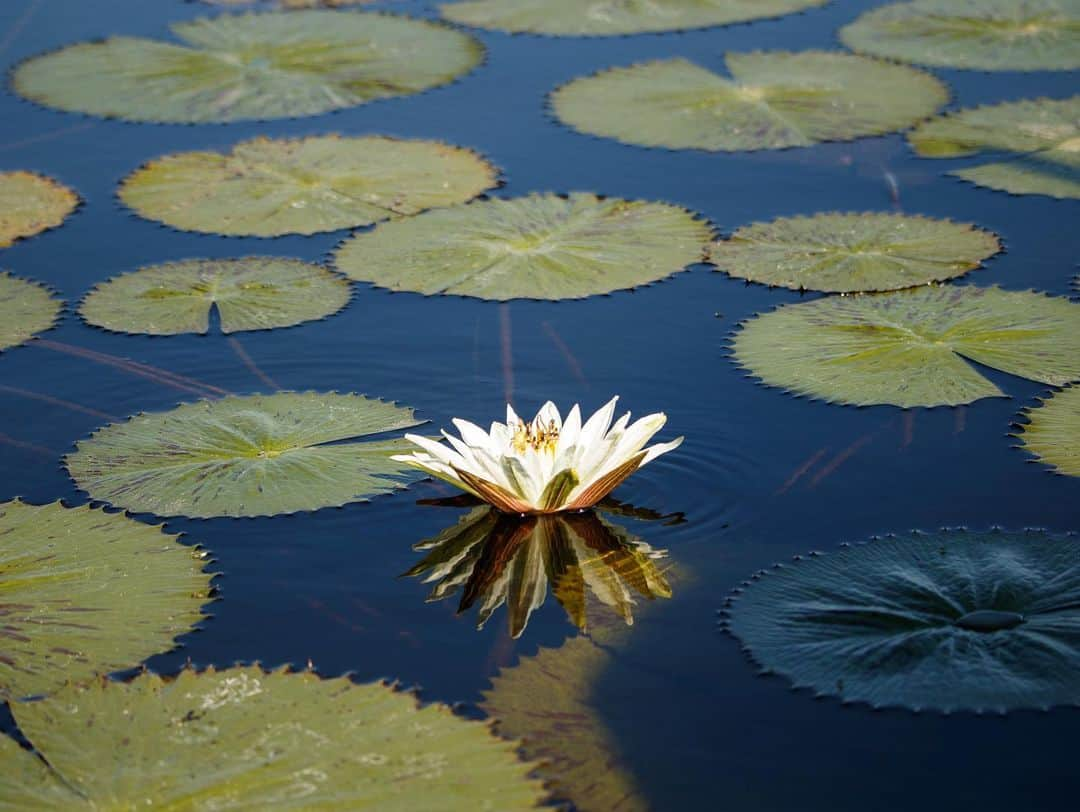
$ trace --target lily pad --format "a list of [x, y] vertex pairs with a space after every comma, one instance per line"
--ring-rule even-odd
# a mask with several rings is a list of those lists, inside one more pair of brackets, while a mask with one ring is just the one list
[[886, 5], [869, 11], [840, 31], [840, 38], [850, 49], [880, 57], [933, 66], [1003, 71], [1070, 70], [1080, 68], [1080, 4], [1073, 0], [916, 0]]
[[141, 122], [198, 123], [289, 118], [315, 115], [384, 98], [414, 94], [450, 82], [475, 67], [483, 57], [482, 45], [469, 36], [437, 23], [383, 14], [314, 10], [226, 15], [174, 23], [171, 27], [180, 44], [141, 38], [117, 37], [74, 45], [27, 60], [14, 71], [13, 86], [18, 94], [43, 105], [68, 111]]
[[491, 300], [526, 298], [552, 300], [582, 298], [655, 282], [702, 260], [712, 229], [685, 209], [667, 204], [598, 197], [585, 192], [566, 196], [536, 195], [508, 200], [493, 199], [430, 212], [415, 218], [384, 224], [370, 232], [359, 234], [338, 249], [337, 268], [351, 278], [398, 291], [469, 296]]
[[1031, 532], [976, 533], [964, 531], [889, 537], [801, 560], [760, 575], [732, 600], [726, 624], [759, 665], [819, 694], [875, 706], [944, 711], [998, 711], [1080, 704], [1080, 538]]
[[818, 399], [856, 405], [889, 404], [905, 407], [966, 404], [985, 397], [1005, 396], [1001, 390], [966, 361], [971, 361], [1024, 378], [1060, 386], [1080, 378], [1080, 305], [1042, 294], [965, 286], [929, 286], [890, 293], [825, 298], [786, 306], [746, 322], [734, 338], [734, 359], [766, 384]]
[[33, 236], [49, 229], [59, 226], [78, 206], [79, 198], [72, 190], [49, 178], [25, 171], [0, 173], [0, 248], [8, 247], [17, 239]]
[[1024, 414], [1030, 421], [1021, 427], [1019, 437], [1024, 448], [1059, 473], [1080, 478], [1080, 387], [1069, 387], [1044, 400], [1040, 408], [1025, 410]]
[[467, 0], [442, 4], [439, 9], [445, 18], [458, 23], [486, 29], [517, 33], [531, 33], [565, 36], [605, 36], [702, 28], [776, 17], [826, 4], [830, 0]]
[[284, 327], [326, 317], [342, 309], [350, 298], [350, 283], [320, 266], [294, 260], [272, 257], [249, 257], [240, 259], [183, 261], [153, 266], [114, 278], [93, 288], [79, 310], [88, 323], [118, 332], [163, 335], [208, 332], [210, 311], [216, 308], [223, 333]]
[[237, 144], [230, 153], [192, 152], [174, 154], [154, 160], [125, 179], [119, 190], [120, 199], [141, 216], [183, 230], [237, 236], [275, 237], [287, 234], [311, 234], [368, 225], [382, 220], [413, 215], [425, 209], [465, 202], [497, 183], [497, 170], [473, 151], [430, 141], [414, 141], [380, 137], [356, 137], [325, 136], [290, 140], [259, 138]]
[[61, 302], [53, 298], [47, 289], [37, 283], [15, 277], [5, 272], [0, 272], [0, 351], [26, 342], [39, 333], [49, 329], [55, 324], [62, 306]]
[[539, 781], [528, 777], [535, 765], [519, 760], [515, 744], [495, 737], [486, 723], [463, 719], [441, 704], [418, 705], [416, 698], [383, 683], [355, 684], [346, 678], [322, 679], [312, 672], [264, 671], [257, 667], [235, 667], [217, 671], [184, 670], [173, 680], [144, 672], [129, 683], [104, 680], [69, 686], [46, 700], [12, 706], [14, 718], [37, 752], [24, 751], [10, 737], [0, 735], [0, 796], [13, 808], [82, 810], [150, 808], [217, 810], [291, 809], [298, 810], [430, 810], [434, 812], [472, 812], [480, 809], [523, 810], [536, 808], [548, 795]]
[[67, 468], [78, 485], [95, 499], [134, 511], [205, 518], [221, 516], [265, 516], [307, 511], [361, 501], [401, 488], [411, 479], [408, 468], [390, 459], [410, 445], [402, 439], [379, 439], [360, 442], [341, 442], [419, 425], [410, 409], [354, 394], [281, 392], [183, 404], [169, 412], [136, 415], [126, 422], [107, 425], [76, 445], [76, 452], [66, 457]]
[[1058, 198], [1080, 198], [1080, 94], [1067, 99], [1032, 99], [967, 109], [937, 117], [921, 124], [908, 134], [908, 141], [920, 156], [934, 158], [966, 157], [987, 153], [994, 161], [954, 170], [950, 174], [980, 186], [1016, 194], [1040, 194]]
[[730, 275], [760, 283], [799, 290], [846, 292], [895, 290], [961, 276], [1001, 249], [997, 236], [971, 225], [907, 215], [875, 213], [853, 214], [825, 213], [807, 217], [782, 218], [768, 223], [758, 223], [738, 229], [730, 239], [713, 244], [709, 260]]
[[[209, 599], [211, 574], [205, 573], [206, 554], [176, 542], [178, 537], [124, 516], [89, 507], [67, 508], [58, 502], [41, 506], [16, 501], [0, 503], [0, 625], [5, 643], [0, 660], [0, 699], [11, 700], [52, 692], [67, 682], [136, 666], [151, 655], [174, 648], [175, 637], [190, 632], [203, 617], [202, 607]], [[1, 787], [0, 798], [10, 799]]]
[[931, 75], [909, 67], [840, 52], [811, 51], [799, 52], [774, 51], [726, 54], [731, 80], [683, 59], [669, 59], [616, 68], [570, 82], [554, 92], [550, 101], [559, 120], [579, 131], [642, 146], [721, 151], [780, 149], [882, 134], [902, 129], [935, 112], [948, 98], [947, 88]]

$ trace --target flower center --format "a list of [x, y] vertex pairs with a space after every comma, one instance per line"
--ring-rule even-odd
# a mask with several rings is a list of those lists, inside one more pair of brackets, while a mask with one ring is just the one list
[[546, 451], [553, 454], [559, 437], [559, 428], [552, 419], [545, 427], [538, 419], [530, 423], [520, 422], [516, 425], [511, 443], [515, 451], [522, 454], [529, 448], [535, 451]]

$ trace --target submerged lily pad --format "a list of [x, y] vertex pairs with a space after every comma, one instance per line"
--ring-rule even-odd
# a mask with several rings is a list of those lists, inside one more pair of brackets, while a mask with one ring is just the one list
[[1008, 532], [974, 533], [964, 531], [889, 537], [796, 562], [760, 575], [732, 600], [726, 624], [763, 668], [823, 695], [837, 696], [846, 701], [940, 711], [998, 711], [1080, 704], [1080, 537]]
[[155, 159], [125, 179], [119, 190], [120, 199], [139, 215], [184, 230], [235, 236], [273, 237], [288, 234], [310, 234], [368, 225], [382, 220], [417, 214], [424, 209], [465, 202], [497, 183], [497, 170], [473, 151], [430, 141], [413, 141], [374, 136], [351, 138], [327, 136], [291, 140], [259, 138], [237, 144], [231, 152], [186, 152]]
[[871, 10], [840, 30], [841, 41], [853, 50], [881, 57], [934, 66], [1004, 71], [1065, 70], [1080, 68], [1080, 4], [1073, 0], [916, 0], [887, 5]]
[[981, 261], [1001, 250], [996, 236], [970, 225], [907, 215], [875, 213], [855, 214], [825, 213], [807, 217], [782, 218], [768, 223], [757, 223], [737, 230], [730, 239], [713, 244], [709, 260], [729, 275], [773, 286], [835, 292], [880, 291], [900, 289], [960, 276], [979, 266]]
[[283, 327], [325, 317], [338, 311], [346, 305], [350, 296], [350, 283], [319, 266], [295, 260], [272, 257], [249, 257], [240, 259], [182, 261], [149, 267], [114, 278], [93, 288], [79, 310], [88, 323], [118, 332], [164, 335], [208, 332], [210, 311], [217, 309], [223, 333]]
[[1005, 396], [999, 388], [969, 364], [968, 360], [1017, 376], [1059, 386], [1080, 378], [1080, 305], [1037, 293], [965, 286], [931, 286], [890, 293], [825, 298], [786, 306], [746, 322], [735, 336], [733, 350], [737, 362], [766, 384], [825, 401], [859, 405], [890, 404], [905, 407], [966, 404], [984, 397]]
[[0, 350], [23, 344], [39, 333], [49, 329], [55, 324], [62, 305], [60, 301], [54, 299], [47, 289], [37, 283], [15, 277], [5, 272], [0, 272]]
[[354, 394], [282, 392], [184, 404], [169, 412], [136, 415], [126, 422], [108, 425], [77, 444], [77, 451], [66, 458], [67, 467], [78, 486], [95, 498], [133, 511], [204, 518], [223, 516], [266, 516], [313, 510], [360, 501], [404, 487], [411, 478], [407, 467], [390, 459], [411, 445], [402, 439], [341, 442], [419, 425], [410, 409]]
[[1031, 421], [1020, 427], [1019, 437], [1024, 448], [1059, 473], [1080, 478], [1080, 387], [1069, 387], [1044, 400], [1039, 408], [1025, 410], [1024, 415]]
[[38, 753], [23, 750], [9, 737], [0, 735], [0, 796], [13, 808], [81, 810], [151, 808], [180, 809], [430, 810], [434, 812], [470, 812], [481, 809], [516, 811], [536, 808], [548, 795], [540, 782], [528, 776], [535, 765], [519, 760], [515, 744], [495, 737], [486, 723], [463, 719], [441, 704], [418, 705], [416, 698], [383, 683], [355, 684], [346, 678], [322, 679], [312, 672], [264, 671], [256, 666], [197, 672], [186, 668], [173, 680], [144, 672], [129, 683], [104, 680], [69, 686], [46, 700], [12, 706], [15, 721]]
[[528, 298], [553, 300], [580, 298], [658, 281], [702, 260], [712, 229], [685, 209], [666, 204], [597, 197], [585, 192], [567, 196], [537, 195], [508, 200], [494, 199], [430, 212], [416, 218], [384, 224], [370, 232], [357, 235], [340, 248], [335, 261], [339, 270], [352, 278], [397, 291], [461, 295], [493, 300]]
[[1067, 99], [1031, 99], [961, 110], [932, 119], [916, 127], [908, 136], [908, 141], [920, 156], [934, 158], [966, 157], [986, 153], [997, 160], [953, 171], [951, 174], [978, 185], [1015, 194], [1040, 194], [1058, 198], [1080, 198], [1080, 94]]
[[903, 129], [934, 112], [949, 98], [945, 87], [931, 75], [909, 67], [840, 52], [809, 51], [797, 52], [774, 51], [726, 54], [731, 80], [683, 59], [663, 60], [616, 68], [570, 82], [552, 93], [554, 113], [567, 125], [579, 131], [644, 146], [721, 151], [775, 149], [846, 140]]
[[0, 248], [8, 247], [17, 239], [33, 236], [49, 229], [59, 226], [78, 206], [79, 198], [72, 190], [47, 177], [24, 171], [0, 173]]
[[574, 36], [599, 36], [671, 31], [715, 26], [781, 16], [825, 4], [830, 0], [467, 0], [440, 4], [441, 15], [452, 21], [481, 28], [508, 32]]
[[73, 45], [26, 61], [14, 72], [13, 87], [22, 96], [49, 107], [132, 121], [188, 123], [275, 119], [315, 115], [383, 98], [408, 95], [447, 83], [475, 67], [482, 59], [483, 47], [471, 37], [436, 23], [383, 14], [313, 10], [225, 15], [174, 23], [171, 28], [181, 44], [141, 38], [119, 37]]
[[[88, 507], [68, 508], [58, 502], [41, 506], [15, 501], [0, 504], [0, 623], [4, 645], [0, 661], [0, 699], [10, 700], [53, 692], [64, 683], [135, 666], [152, 655], [173, 648], [175, 637], [190, 632], [203, 617], [201, 608], [209, 600], [211, 575], [204, 572], [206, 554], [176, 542], [177, 537], [122, 515]], [[10, 798], [0, 787], [0, 798]]]

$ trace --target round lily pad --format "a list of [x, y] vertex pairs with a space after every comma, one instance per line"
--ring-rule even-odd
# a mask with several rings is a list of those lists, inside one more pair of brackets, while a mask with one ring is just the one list
[[980, 186], [1016, 194], [1039, 194], [1059, 198], [1080, 198], [1080, 94], [1067, 99], [1032, 99], [967, 109], [937, 117], [921, 124], [908, 134], [908, 141], [920, 156], [934, 158], [966, 157], [986, 153], [994, 157], [991, 161], [952, 171], [953, 175]]
[[900, 130], [933, 113], [949, 98], [945, 86], [927, 73], [908, 67], [847, 53], [818, 51], [790, 52], [727, 53], [726, 60], [731, 80], [683, 59], [663, 60], [616, 68], [570, 82], [552, 93], [552, 106], [559, 119], [575, 130], [642, 146], [719, 151], [740, 151], [807, 146], [826, 141], [842, 141]]
[[275, 119], [315, 115], [384, 98], [414, 94], [450, 82], [478, 65], [484, 50], [473, 38], [437, 23], [384, 14], [311, 10], [224, 15], [174, 23], [171, 28], [180, 44], [142, 38], [118, 37], [73, 45], [26, 61], [14, 73], [13, 86], [18, 94], [43, 105], [68, 111], [141, 122], [193, 123]]
[[541, 782], [528, 776], [536, 765], [519, 760], [515, 743], [494, 736], [488, 724], [458, 717], [444, 704], [419, 705], [415, 697], [382, 683], [356, 684], [346, 678], [322, 679], [312, 672], [265, 671], [255, 666], [201, 672], [185, 669], [173, 680], [145, 672], [128, 683], [105, 680], [67, 687], [48, 699], [11, 707], [19, 728], [37, 752], [24, 751], [9, 736], [0, 736], [0, 795], [11, 808], [83, 810], [150, 808], [214, 810], [429, 810], [433, 812], [470, 812], [483, 809], [514, 811], [536, 808], [548, 795]]
[[117, 277], [95, 287], [83, 302], [79, 311], [88, 323], [118, 332], [163, 335], [208, 332], [210, 311], [216, 308], [223, 333], [285, 327], [325, 317], [338, 311], [346, 305], [350, 297], [350, 283], [320, 266], [294, 260], [274, 257], [248, 257], [240, 259], [182, 261], [149, 267]]
[[19, 345], [31, 339], [35, 335], [51, 328], [55, 323], [62, 306], [61, 302], [53, 298], [47, 289], [37, 283], [15, 277], [5, 272], [0, 272], [0, 350]]
[[1045, 399], [1039, 408], [1025, 410], [1024, 415], [1030, 422], [1020, 427], [1019, 437], [1024, 448], [1059, 473], [1080, 478], [1080, 387], [1069, 387]]
[[403, 439], [382, 439], [359, 442], [342, 442], [419, 425], [410, 409], [354, 394], [282, 392], [184, 404], [169, 412], [136, 415], [124, 423], [109, 424], [78, 444], [76, 452], [66, 457], [67, 468], [78, 485], [94, 498], [134, 511], [205, 518], [221, 516], [264, 516], [308, 511], [360, 501], [401, 488], [411, 479], [408, 467], [389, 459], [411, 445]]
[[79, 198], [72, 190], [49, 178], [25, 171], [0, 173], [0, 248], [8, 247], [17, 239], [32, 236], [60, 225], [78, 206]]
[[840, 31], [840, 39], [851, 49], [876, 56], [932, 66], [1004, 71], [1065, 70], [1080, 68], [1080, 4], [1073, 0], [916, 0], [886, 5], [869, 11]]
[[[0, 699], [11, 700], [52, 692], [67, 682], [136, 666], [151, 655], [174, 648], [175, 637], [190, 632], [203, 617], [202, 606], [209, 600], [211, 575], [204, 572], [206, 554], [176, 542], [178, 537], [124, 516], [89, 507], [67, 508], [58, 502], [41, 506], [15, 501], [0, 503], [0, 627], [4, 643], [0, 661]], [[0, 799], [10, 797], [0, 787]]]
[[998, 711], [1080, 704], [1080, 537], [1028, 532], [979, 533], [963, 531], [888, 537], [797, 561], [759, 575], [729, 603], [727, 625], [759, 665], [819, 694], [875, 706], [944, 711]]
[[467, 0], [440, 4], [441, 15], [452, 21], [481, 28], [508, 32], [571, 36], [600, 36], [671, 31], [708, 27], [781, 16], [825, 4], [830, 0]]
[[1001, 249], [997, 237], [972, 225], [899, 214], [871, 213], [855, 214], [825, 213], [807, 217], [790, 217], [740, 228], [727, 240], [713, 244], [709, 261], [732, 276], [769, 285], [801, 290], [844, 292], [895, 290], [961, 276]]
[[665, 278], [702, 259], [712, 229], [684, 209], [667, 204], [598, 197], [584, 192], [567, 196], [536, 195], [508, 200], [495, 199], [429, 212], [418, 217], [380, 225], [376, 230], [355, 236], [338, 250], [336, 267], [351, 278], [398, 291], [460, 295], [492, 300], [527, 298], [553, 300], [581, 298], [646, 284]]
[[237, 144], [230, 153], [206, 152], [177, 153], [154, 160], [125, 179], [119, 190], [120, 199], [141, 216], [183, 230], [237, 236], [275, 237], [287, 234], [311, 234], [368, 225], [383, 220], [417, 214], [424, 209], [465, 202], [497, 183], [497, 170], [473, 151], [436, 142], [375, 137], [324, 136], [291, 140], [259, 138]]
[[746, 322], [734, 337], [733, 350], [736, 361], [765, 383], [799, 394], [832, 402], [858, 405], [889, 404], [905, 407], [967, 404], [983, 397], [1005, 396], [1001, 390], [966, 361], [971, 361], [1017, 376], [1059, 386], [1080, 378], [1080, 305], [1037, 293], [965, 286], [927, 286], [898, 292], [825, 298], [786, 306]]

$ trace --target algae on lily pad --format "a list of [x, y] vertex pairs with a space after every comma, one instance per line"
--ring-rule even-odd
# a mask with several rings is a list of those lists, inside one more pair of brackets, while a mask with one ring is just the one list
[[549, 194], [510, 199], [492, 199], [430, 212], [415, 218], [387, 223], [351, 239], [338, 250], [336, 267], [351, 278], [398, 291], [469, 296], [492, 300], [523, 298], [552, 300], [582, 298], [646, 284], [665, 278], [702, 259], [712, 229], [683, 208], [666, 204], [598, 197], [587, 193], [575, 193], [565, 197]]
[[818, 694], [876, 706], [944, 711], [997, 711], [1080, 704], [1080, 537], [1032, 532], [978, 532], [957, 531], [884, 538], [800, 560], [763, 573], [730, 602], [726, 624], [760, 666]]
[[278, 328], [322, 318], [337, 312], [347, 304], [351, 294], [349, 282], [318, 265], [276, 257], [248, 257], [239, 259], [181, 261], [149, 267], [116, 277], [95, 287], [80, 306], [80, 314], [90, 324], [118, 332], [168, 335], [208, 332], [210, 311], [216, 308], [223, 333]]
[[988, 162], [954, 170], [950, 174], [980, 186], [1016, 194], [1039, 194], [1059, 198], [1080, 198], [1080, 94], [1066, 99], [1030, 99], [960, 110], [924, 122], [908, 134], [908, 141], [920, 156], [934, 158], [968, 157], [987, 153]]
[[118, 193], [122, 201], [141, 216], [183, 230], [234, 236], [274, 237], [289, 234], [311, 234], [369, 225], [378, 221], [417, 214], [424, 209], [466, 202], [497, 183], [497, 169], [471, 150], [431, 141], [405, 140], [383, 137], [341, 137], [337, 135], [296, 139], [257, 138], [237, 144], [229, 153], [202, 151], [173, 154], [151, 161], [124, 180]]
[[[4, 644], [0, 664], [0, 699], [11, 700], [52, 692], [69, 680], [76, 681], [135, 666], [152, 655], [174, 648], [175, 638], [189, 632], [203, 619], [202, 607], [210, 598], [212, 575], [203, 571], [207, 558], [203, 551], [177, 543], [178, 537], [125, 516], [88, 507], [68, 508], [58, 502], [39, 506], [17, 501], [0, 503], [0, 620]], [[10, 798], [0, 786], [0, 799]]]
[[1039, 408], [1025, 410], [1023, 414], [1030, 422], [1020, 427], [1018, 436], [1024, 449], [1061, 474], [1080, 477], [1080, 385], [1064, 389], [1043, 400]]
[[0, 351], [26, 342], [39, 333], [49, 329], [55, 324], [62, 306], [60, 301], [53, 298], [49, 291], [38, 283], [22, 279], [0, 271]]
[[531, 33], [564, 36], [600, 36], [672, 31], [716, 26], [782, 16], [825, 4], [830, 0], [464, 0], [440, 4], [440, 11], [446, 19], [469, 26], [515, 33]]
[[770, 51], [726, 54], [730, 79], [679, 57], [615, 68], [575, 80], [555, 90], [550, 101], [559, 120], [578, 131], [643, 146], [718, 151], [740, 151], [807, 146], [828, 141], [843, 141], [900, 130], [933, 113], [949, 98], [945, 86], [930, 74], [905, 66], [841, 52], [813, 51], [795, 52]]
[[70, 685], [46, 700], [11, 706], [17, 724], [37, 752], [24, 750], [8, 736], [0, 736], [0, 796], [13, 808], [83, 810], [151, 808], [205, 810], [424, 810], [428, 812], [473, 812], [484, 809], [512, 812], [537, 808], [548, 795], [541, 782], [528, 776], [536, 765], [520, 760], [516, 744], [494, 736], [488, 724], [459, 717], [443, 704], [418, 705], [417, 698], [383, 683], [357, 684], [344, 677], [324, 680], [311, 671], [295, 672], [236, 666], [218, 671], [185, 669], [173, 680], [145, 672], [127, 683], [100, 679], [85, 685]]
[[92, 498], [134, 511], [201, 518], [279, 515], [362, 501], [402, 488], [412, 478], [409, 467], [390, 459], [411, 445], [401, 438], [345, 442], [419, 425], [411, 409], [354, 394], [281, 392], [183, 404], [169, 412], [139, 414], [122, 423], [110, 424], [77, 444], [77, 449], [65, 459], [70, 475]]
[[916, 0], [889, 4], [871, 10], [840, 30], [840, 40], [853, 50], [884, 58], [933, 66], [1004, 71], [1070, 70], [1080, 68], [1080, 2], [1073, 0]]
[[12, 79], [15, 92], [37, 103], [63, 110], [139, 122], [194, 123], [276, 119], [315, 115], [384, 98], [409, 95], [450, 82], [478, 65], [484, 50], [473, 38], [438, 23], [384, 14], [311, 10], [224, 15], [174, 23], [171, 28], [180, 43], [130, 37], [117, 37], [77, 44], [27, 60], [17, 68]]
[[28, 171], [0, 172], [0, 248], [8, 247], [17, 239], [33, 236], [49, 229], [59, 226], [78, 206], [80, 198], [70, 189], [49, 178]]
[[767, 223], [756, 223], [739, 229], [728, 239], [713, 244], [709, 261], [734, 277], [791, 289], [836, 292], [882, 291], [906, 288], [963, 275], [1000, 250], [998, 237], [974, 226], [916, 216], [881, 213], [826, 213], [783, 218]]
[[732, 340], [735, 360], [764, 383], [813, 398], [853, 405], [891, 404], [906, 407], [966, 404], [985, 397], [1006, 396], [998, 387], [967, 362], [971, 361], [1023, 378], [1058, 385], [1080, 379], [1080, 304], [1038, 293], [965, 286], [927, 286], [897, 292], [825, 298], [786, 306], [745, 322]]

